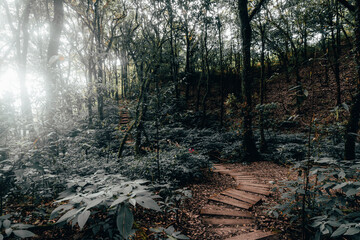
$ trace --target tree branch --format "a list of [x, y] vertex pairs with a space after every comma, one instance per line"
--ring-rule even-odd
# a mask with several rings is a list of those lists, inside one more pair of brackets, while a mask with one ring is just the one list
[[251, 21], [255, 15], [259, 12], [262, 6], [266, 1], [267, 0], [261, 0], [255, 7], [253, 11], [250, 13], [249, 17], [249, 21]]
[[351, 5], [347, 0], [336, 0], [340, 3], [351, 12], [355, 12], [355, 6]]

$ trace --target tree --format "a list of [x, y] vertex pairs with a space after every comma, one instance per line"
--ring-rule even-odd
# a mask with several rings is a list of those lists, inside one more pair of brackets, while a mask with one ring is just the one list
[[[31, 9], [31, 2], [32, 1], [28, 0], [24, 2], [24, 7], [22, 15], [23, 16], [19, 16], [18, 24], [17, 28], [14, 26], [12, 17], [8, 6], [7, 1], [3, 1], [10, 28], [12, 32], [15, 44], [16, 49], [16, 53], [17, 71], [20, 84], [21, 104], [21, 112], [24, 119], [25, 120], [22, 128], [25, 137], [27, 130], [35, 131], [33, 127], [27, 128], [33, 124], [33, 118], [30, 99], [28, 93], [26, 85], [27, 59], [28, 55], [29, 41], [30, 38], [29, 33], [29, 24]], [[17, 8], [17, 12], [21, 11]], [[15, 6], [18, 8], [20, 7], [17, 5]]]
[[[265, 78], [266, 78], [265, 57], [266, 37], [266, 27], [267, 29], [266, 23], [262, 22], [260, 18], [257, 27], [259, 31], [260, 35], [261, 52], [260, 55], [261, 74], [260, 85], [260, 105], [263, 105], [265, 100], [265, 94], [266, 88], [265, 84], [266, 84]], [[259, 123], [260, 127], [260, 151], [263, 152], [266, 150], [266, 143], [264, 131], [264, 121], [263, 110], [261, 110], [260, 113]]]
[[355, 44], [354, 43], [355, 51], [355, 58], [357, 75], [356, 84], [356, 95], [354, 96], [353, 103], [350, 110], [350, 114], [346, 130], [345, 142], [344, 157], [347, 160], [353, 160], [356, 158], [355, 149], [355, 142], [357, 137], [357, 133], [359, 129], [360, 109], [360, 0], [355, 0], [355, 5], [353, 5], [349, 2], [345, 0], [338, 0], [341, 4], [349, 10], [354, 16], [355, 22], [354, 26]]
[[56, 101], [57, 97], [57, 78], [58, 74], [57, 69], [58, 61], [60, 58], [58, 54], [59, 47], [61, 34], [63, 27], [64, 17], [64, 13], [63, 0], [53, 0], [53, 15], [54, 13], [53, 19], [50, 25], [50, 38], [48, 47], [47, 52], [47, 63], [46, 82], [47, 104], [46, 103], [47, 116], [51, 124], [54, 116], [54, 109], [56, 109], [57, 105]]
[[251, 47], [252, 31], [250, 23], [253, 18], [260, 10], [262, 6], [266, 0], [262, 0], [254, 7], [253, 11], [249, 15], [248, 8], [248, 0], [238, 0], [238, 8], [241, 28], [242, 50], [242, 63], [243, 61], [242, 76], [243, 82], [242, 86], [243, 106], [244, 106], [243, 113], [243, 149], [244, 153], [243, 160], [248, 161], [254, 161], [259, 159], [259, 154], [256, 147], [253, 133], [252, 128], [252, 91], [251, 87], [253, 79], [251, 73], [251, 55], [250, 51]]

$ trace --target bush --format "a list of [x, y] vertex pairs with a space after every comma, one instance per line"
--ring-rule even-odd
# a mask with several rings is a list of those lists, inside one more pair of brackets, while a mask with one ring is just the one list
[[[301, 225], [305, 224], [308, 235], [315, 236], [314, 239], [322, 239], [322, 236], [327, 237], [336, 238], [342, 236], [353, 236], [360, 237], [360, 206], [359, 201], [360, 183], [359, 178], [360, 162], [340, 161], [327, 157], [298, 162], [295, 166], [295, 170], [299, 172], [298, 180], [286, 181], [279, 190], [283, 193], [282, 197], [283, 201], [282, 204], [276, 206], [270, 211], [274, 216], [278, 217], [279, 215], [290, 218], [291, 222], [295, 222]], [[307, 176], [306, 170], [310, 166]]]

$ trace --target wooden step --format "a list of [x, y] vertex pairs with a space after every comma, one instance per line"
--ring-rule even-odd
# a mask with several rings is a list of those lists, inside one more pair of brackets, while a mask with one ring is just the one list
[[259, 196], [248, 194], [250, 193], [242, 192], [238, 191], [234, 189], [230, 189], [220, 193], [223, 195], [231, 197], [241, 201], [246, 202], [252, 205], [254, 205], [260, 201], [261, 201], [261, 197]]
[[244, 184], [241, 184], [237, 186], [236, 189], [245, 191], [254, 193], [263, 195], [268, 196], [269, 196], [271, 192], [267, 190], [261, 189], [256, 187], [243, 185]]
[[226, 240], [267, 240], [274, 239], [278, 236], [275, 234], [270, 232], [266, 232], [256, 231], [254, 232], [243, 234], [229, 238], [225, 239]]
[[242, 177], [254, 177], [252, 175], [248, 175], [250, 174], [245, 172], [240, 172], [234, 171], [230, 174], [233, 176]]
[[257, 202], [261, 201], [263, 197], [256, 194], [251, 193], [244, 191], [236, 189], [226, 189], [228, 190], [224, 190], [230, 192], [234, 194], [239, 195], [243, 197], [251, 200], [257, 203]]
[[255, 218], [248, 212], [243, 212], [235, 210], [225, 209], [212, 209], [204, 207], [200, 212], [201, 215], [209, 215], [226, 216], [238, 217], [251, 218]]
[[226, 175], [231, 175], [229, 174], [233, 171], [231, 170], [218, 169], [214, 169], [213, 172], [215, 172]]
[[223, 167], [220, 167], [214, 166], [213, 171], [215, 172], [224, 171], [222, 172], [232, 171], [230, 170], [229, 170]]
[[218, 235], [222, 235], [237, 234], [235, 233], [240, 234], [240, 232], [247, 232], [253, 230], [253, 227], [251, 226], [238, 226], [234, 227], [228, 226], [230, 227], [219, 227], [209, 228], [209, 231], [215, 233], [217, 233]]
[[255, 177], [251, 176], [243, 176], [245, 177], [241, 176], [243, 177], [236, 176], [232, 176], [235, 180], [240, 182], [247, 181], [257, 182], [258, 181]]
[[243, 185], [248, 186], [255, 187], [266, 190], [270, 190], [272, 188], [268, 185], [255, 183], [241, 183], [238, 185]]
[[218, 225], [238, 225], [253, 224], [254, 222], [254, 220], [252, 219], [231, 219], [213, 218], [203, 218], [203, 223], [207, 224]]
[[245, 202], [243, 202], [229, 197], [218, 195], [216, 195], [209, 198], [209, 200], [210, 200], [223, 203], [237, 207], [242, 208], [247, 210], [251, 208], [252, 206], [253, 205]]
[[228, 168], [224, 165], [220, 164], [213, 164], [213, 166], [217, 169], [226, 169]]
[[239, 233], [240, 230], [239, 227], [216, 227], [209, 229], [209, 231], [215, 233], [219, 235], [227, 235], [232, 234]]

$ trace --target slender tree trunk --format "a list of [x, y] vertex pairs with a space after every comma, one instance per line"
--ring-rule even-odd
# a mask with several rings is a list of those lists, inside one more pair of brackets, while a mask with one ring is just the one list
[[167, 9], [169, 13], [170, 36], [170, 42], [171, 62], [171, 70], [173, 81], [175, 85], [175, 97], [178, 102], [179, 99], [179, 89], [177, 75], [177, 69], [176, 64], [177, 66], [176, 59], [176, 43], [174, 35], [174, 18], [172, 4], [170, 0], [167, 0], [166, 5], [167, 3]]
[[307, 63], [308, 58], [307, 47], [308, 47], [307, 40], [308, 40], [307, 23], [306, 14], [305, 17], [304, 23], [303, 36], [303, 62], [306, 63]]
[[34, 128], [32, 127], [33, 119], [31, 104], [26, 85], [27, 60], [29, 40], [29, 33], [28, 31], [29, 19], [31, 8], [31, 1], [27, 0], [25, 4], [25, 8], [23, 14], [20, 24], [18, 32], [22, 31], [22, 49], [20, 42], [20, 34], [17, 41], [18, 41], [16, 45], [17, 49], [18, 65], [18, 70], [17, 70], [20, 83], [21, 105], [21, 112], [24, 119], [24, 124], [23, 128], [24, 136], [26, 136], [28, 130], [34, 131]]
[[221, 94], [220, 111], [220, 124], [221, 128], [223, 126], [224, 116], [224, 103], [225, 99], [224, 86], [224, 75], [223, 77], [224, 71], [224, 65], [223, 60], [224, 62], [223, 55], [223, 50], [222, 31], [222, 26], [220, 18], [220, 16], [218, 16], [218, 23], [217, 21], [218, 32], [220, 57], [220, 90]]
[[288, 57], [289, 51], [288, 42], [286, 41], [285, 47], [284, 62], [284, 66], [286, 81], [288, 83], [290, 83], [289, 65], [289, 61]]
[[125, 51], [122, 51], [121, 56], [122, 54], [121, 60], [122, 58], [121, 65], [121, 69], [122, 79], [121, 77], [122, 83], [122, 97], [124, 100], [127, 96], [128, 86], [128, 60], [127, 55]]
[[117, 66], [117, 57], [115, 57], [113, 61], [114, 72], [115, 76], [115, 87], [116, 85], [115, 94], [115, 98], [117, 102], [118, 103], [120, 99], [119, 96], [119, 78]]
[[298, 50], [296, 49], [294, 43], [293, 45], [293, 51], [295, 64], [294, 67], [296, 79], [296, 99], [297, 113], [301, 114], [300, 113], [302, 112], [301, 107], [303, 95], [303, 90], [300, 73], [299, 59]]
[[[265, 64], [265, 31], [266, 31], [265, 27], [260, 24], [261, 44], [261, 71], [260, 90], [260, 104], [263, 105], [264, 103], [266, 86], [265, 85], [265, 69], [266, 71]], [[261, 152], [265, 152], [266, 148], [266, 143], [264, 131], [264, 114], [262, 109], [260, 112], [260, 150]]]
[[94, 25], [96, 46], [97, 72], [97, 84], [96, 88], [97, 92], [97, 106], [99, 118], [100, 121], [104, 120], [104, 93], [103, 89], [104, 77], [103, 71], [102, 42], [102, 30], [101, 23], [102, 19], [100, 15], [101, 14], [99, 9], [99, 5], [103, 2], [100, 0], [96, 0], [95, 4], [94, 5]]
[[92, 117], [93, 117], [92, 106], [92, 92], [93, 76], [91, 66], [92, 68], [92, 61], [89, 57], [89, 61], [88, 78], [88, 88], [87, 99], [88, 117], [88, 124], [89, 128], [92, 128], [93, 124]]
[[204, 36], [203, 43], [204, 49], [203, 49], [205, 52], [204, 59], [206, 79], [206, 85], [205, 92], [204, 96], [202, 100], [203, 113], [202, 120], [202, 126], [206, 125], [205, 124], [206, 117], [207, 111], [207, 101], [209, 93], [210, 87], [210, 71], [209, 62], [208, 55], [209, 57], [209, 52], [207, 44], [208, 38], [208, 25], [206, 21], [205, 23]]
[[189, 99], [190, 84], [190, 80], [192, 75], [191, 72], [190, 62], [190, 58], [191, 52], [190, 54], [191, 48], [190, 50], [191, 42], [191, 41], [188, 28], [188, 24], [186, 21], [185, 28], [185, 35], [186, 47], [185, 72], [185, 78], [186, 90], [185, 95], [186, 103], [188, 103]]
[[200, 109], [200, 103], [201, 91], [201, 87], [203, 83], [204, 75], [206, 74], [205, 59], [205, 53], [204, 47], [203, 38], [201, 35], [202, 40], [201, 41], [201, 48], [200, 52], [201, 56], [201, 71], [200, 76], [198, 80], [197, 89], [197, 93], [196, 108], [197, 113]]
[[327, 38], [325, 33], [322, 33], [322, 37], [321, 41], [322, 51], [325, 57], [324, 58], [324, 67], [325, 81], [325, 85], [328, 85], [329, 83], [329, 72], [328, 59], [327, 42]]
[[[332, 27], [331, 30], [332, 47], [333, 51], [333, 71], [335, 76], [336, 84], [336, 94], [337, 92], [336, 99], [336, 105], [339, 106], [341, 105], [341, 90], [340, 81], [341, 83], [340, 76], [340, 65], [339, 61], [340, 51], [340, 33], [339, 20], [338, 5], [337, 0], [335, 4], [336, 18], [336, 24], [335, 29], [336, 27], [336, 34], [333, 29]], [[330, 19], [332, 24], [333, 20], [331, 19]]]
[[57, 95], [56, 83], [57, 79], [57, 73], [56, 69], [57, 63], [58, 53], [60, 42], [60, 38], [63, 27], [64, 17], [63, 0], [53, 0], [54, 8], [54, 18], [50, 25], [50, 39], [48, 47], [47, 56], [47, 64], [48, 62], [47, 71], [46, 87], [47, 91], [47, 102], [46, 106], [47, 110], [47, 116], [50, 123], [53, 123], [54, 111], [56, 107]]
[[267, 71], [267, 79], [269, 79], [272, 75], [273, 74], [272, 69], [272, 64], [269, 54], [268, 54], [266, 59]]

